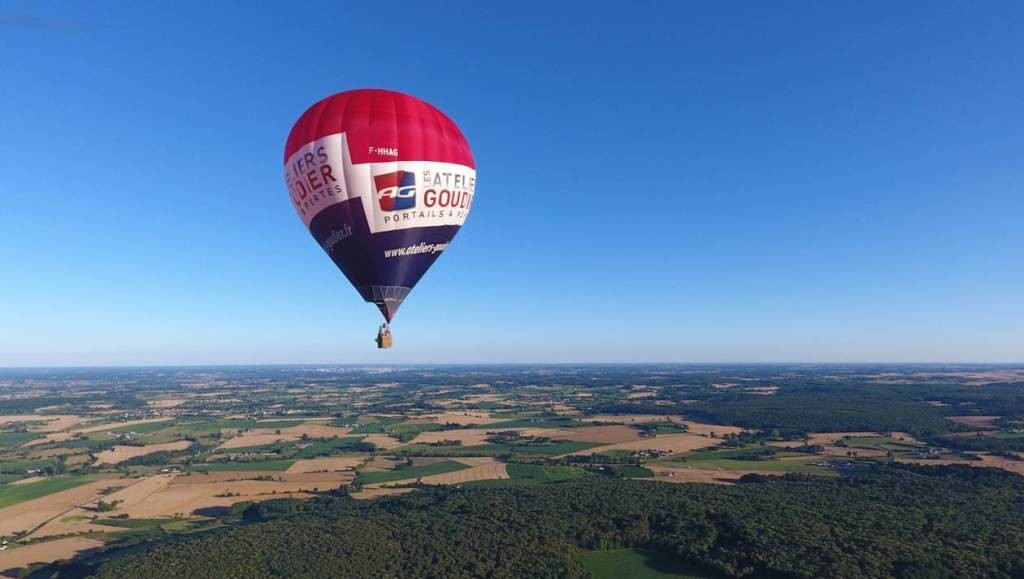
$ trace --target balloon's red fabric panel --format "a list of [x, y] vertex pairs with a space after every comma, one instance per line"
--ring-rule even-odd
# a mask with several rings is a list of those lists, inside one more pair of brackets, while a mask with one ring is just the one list
[[[353, 163], [382, 162], [409, 160], [448, 162], [476, 168], [469, 145], [459, 128], [445, 115], [435, 107], [419, 99], [398, 92], [379, 89], [361, 89], [339, 93], [321, 100], [308, 109], [296, 122], [287, 140], [284, 157], [286, 162], [301, 147], [328, 135], [346, 132]], [[400, 151], [400, 157], [392, 154], [395, 150]]]

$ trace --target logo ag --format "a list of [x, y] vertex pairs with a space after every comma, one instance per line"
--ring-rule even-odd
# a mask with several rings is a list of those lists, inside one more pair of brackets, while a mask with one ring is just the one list
[[374, 180], [377, 191], [377, 197], [381, 211], [395, 211], [416, 208], [416, 186], [414, 173], [409, 171], [397, 171], [374, 176]]

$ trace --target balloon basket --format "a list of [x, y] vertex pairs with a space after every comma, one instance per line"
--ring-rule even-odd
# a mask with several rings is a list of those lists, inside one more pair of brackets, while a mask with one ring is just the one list
[[378, 349], [388, 349], [392, 347], [392, 336], [389, 330], [387, 331], [382, 330], [378, 334], [376, 341]]

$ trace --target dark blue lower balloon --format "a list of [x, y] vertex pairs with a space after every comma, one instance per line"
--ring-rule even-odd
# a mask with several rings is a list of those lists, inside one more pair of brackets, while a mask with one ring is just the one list
[[413, 228], [371, 234], [360, 198], [354, 198], [325, 208], [312, 219], [308, 227], [312, 235], [365, 300], [376, 304], [389, 323], [405, 298], [459, 230], [459, 226], [440, 226]]

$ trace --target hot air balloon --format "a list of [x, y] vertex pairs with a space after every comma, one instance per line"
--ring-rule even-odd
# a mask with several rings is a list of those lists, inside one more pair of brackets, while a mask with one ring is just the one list
[[468, 143], [457, 126], [437, 108], [415, 97], [389, 90], [361, 89], [339, 93], [317, 102], [302, 114], [287, 137], [284, 158], [285, 178], [291, 202], [308, 231], [365, 300], [376, 304], [385, 320], [378, 333], [378, 348], [391, 346], [390, 324], [404, 300], [460, 229], [472, 205], [475, 191], [475, 165]]

